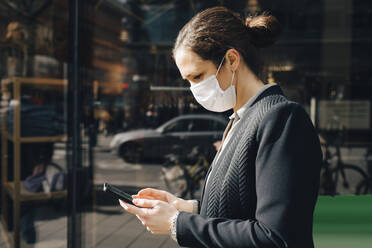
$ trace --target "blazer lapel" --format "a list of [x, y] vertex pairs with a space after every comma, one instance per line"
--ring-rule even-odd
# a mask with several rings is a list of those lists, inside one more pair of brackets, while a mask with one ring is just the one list
[[205, 190], [206, 182], [207, 184], [207, 179], [212, 169], [212, 168], [216, 162], [216, 161], [220, 154], [219, 154], [221, 150], [223, 142], [224, 142], [228, 132], [230, 129], [232, 125], [233, 121], [233, 119], [231, 119], [228, 124], [223, 134], [223, 139], [222, 137], [221, 145], [218, 150], [208, 170], [203, 184], [203, 188], [202, 190], [200, 202], [202, 203], [203, 198]]

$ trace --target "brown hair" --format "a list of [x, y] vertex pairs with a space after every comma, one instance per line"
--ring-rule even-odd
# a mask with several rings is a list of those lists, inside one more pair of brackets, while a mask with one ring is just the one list
[[248, 67], [258, 76], [262, 69], [262, 64], [258, 52], [258, 48], [266, 47], [274, 43], [281, 32], [281, 26], [276, 18], [266, 13], [252, 17], [248, 17], [245, 21], [238, 15], [224, 7], [215, 7], [204, 10], [196, 15], [180, 30], [173, 49], [173, 55], [180, 46], [189, 47], [204, 60], [211, 60], [217, 66], [220, 62], [228, 49], [233, 48], [237, 50], [243, 58]]

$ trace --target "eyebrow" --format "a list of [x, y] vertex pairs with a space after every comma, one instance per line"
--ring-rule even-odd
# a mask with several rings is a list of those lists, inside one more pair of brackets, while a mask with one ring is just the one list
[[185, 79], [192, 75], [191, 73], [189, 74], [184, 77], [181, 77], [185, 80], [187, 80]]

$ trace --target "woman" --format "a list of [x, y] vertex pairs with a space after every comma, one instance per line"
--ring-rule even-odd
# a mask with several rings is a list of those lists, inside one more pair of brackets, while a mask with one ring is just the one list
[[318, 137], [305, 111], [296, 103], [289, 101], [283, 94], [279, 86], [275, 84], [266, 84], [259, 78], [261, 66], [257, 49], [273, 44], [280, 31], [280, 25], [274, 17], [269, 15], [262, 15], [247, 19], [245, 24], [240, 18], [224, 7], [213, 7], [198, 14], [180, 30], [173, 52], [174, 58], [182, 77], [190, 82], [192, 92], [197, 101], [208, 110], [220, 112], [233, 108], [234, 112], [226, 129], [222, 143], [209, 171], [200, 204], [195, 201], [180, 199], [167, 192], [154, 189], [144, 189], [134, 196], [134, 206], [119, 202], [129, 213], [136, 214], [151, 233], [162, 234], [169, 233], [181, 246], [196, 247], [300, 247], [304, 248], [313, 247], [312, 228], [314, 207], [317, 199], [321, 159], [321, 151]]

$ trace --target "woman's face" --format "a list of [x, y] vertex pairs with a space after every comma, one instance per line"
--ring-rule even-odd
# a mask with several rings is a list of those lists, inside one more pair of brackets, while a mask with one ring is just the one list
[[[204, 60], [198, 55], [190, 49], [183, 47], [179, 47], [175, 52], [174, 56], [176, 64], [178, 68], [183, 79], [187, 80], [192, 83], [199, 83], [212, 75], [215, 75], [217, 71], [217, 67], [212, 61], [208, 60]], [[220, 69], [217, 76], [218, 81], [222, 90], [226, 89], [230, 86], [231, 82], [231, 77], [230, 73], [226, 73], [225, 63]]]

